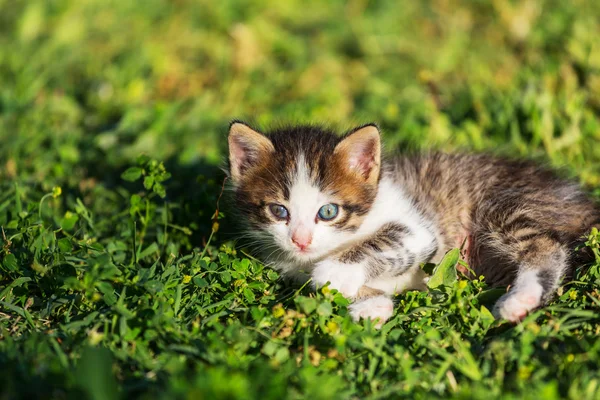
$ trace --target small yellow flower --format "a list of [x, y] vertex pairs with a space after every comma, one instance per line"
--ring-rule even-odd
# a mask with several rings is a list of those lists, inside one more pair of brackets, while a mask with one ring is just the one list
[[193, 278], [189, 275], [184, 275], [182, 280], [183, 284], [188, 284], [191, 280]]
[[576, 300], [577, 298], [577, 292], [573, 291], [572, 290], [569, 294], [570, 299], [572, 300]]
[[326, 326], [328, 333], [335, 334], [339, 332], [339, 327], [337, 323], [332, 321], [329, 321]]
[[55, 198], [59, 197], [62, 193], [62, 191], [61, 187], [57, 186], [54, 186], [52, 190], [52, 197]]
[[285, 315], [285, 311], [282, 304], [278, 304], [273, 307], [273, 316], [276, 318], [280, 318], [284, 316]]

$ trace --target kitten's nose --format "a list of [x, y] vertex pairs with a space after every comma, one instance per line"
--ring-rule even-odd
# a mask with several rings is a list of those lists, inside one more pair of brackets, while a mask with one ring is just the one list
[[292, 242], [302, 251], [303, 251], [310, 245], [312, 240], [312, 236], [308, 233], [302, 232], [295, 232], [292, 236]]

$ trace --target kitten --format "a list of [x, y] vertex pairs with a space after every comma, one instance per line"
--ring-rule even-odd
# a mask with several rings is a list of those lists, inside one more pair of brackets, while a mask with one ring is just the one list
[[550, 299], [563, 279], [571, 274], [575, 266], [587, 262], [590, 254], [576, 248], [593, 225], [600, 226], [600, 210], [575, 184], [556, 177], [552, 172], [524, 161], [510, 161], [483, 155], [437, 153], [382, 159], [379, 130], [375, 125], [364, 125], [349, 132], [341, 138], [328, 130], [315, 126], [299, 126], [276, 130], [263, 134], [240, 122], [232, 122], [229, 133], [229, 173], [233, 186], [236, 206], [248, 226], [249, 233], [262, 248], [267, 263], [289, 278], [303, 280], [311, 278], [315, 288], [327, 284], [355, 302], [349, 307], [353, 319], [378, 318], [381, 324], [393, 314], [392, 294], [409, 289], [424, 290], [426, 277], [419, 264], [438, 261], [450, 249], [463, 246], [464, 256], [477, 276], [482, 275], [491, 286], [510, 285], [510, 290], [497, 301], [493, 311], [496, 316], [515, 322]]

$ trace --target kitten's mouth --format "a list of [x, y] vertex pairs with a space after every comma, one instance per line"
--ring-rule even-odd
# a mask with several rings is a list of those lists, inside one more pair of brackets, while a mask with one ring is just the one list
[[310, 261], [310, 260], [315, 254], [313, 250], [311, 249], [295, 249], [291, 252], [292, 256], [300, 261], [305, 262]]
[[309, 249], [297, 249], [295, 252], [296, 255], [303, 258], [307, 257], [313, 252]]

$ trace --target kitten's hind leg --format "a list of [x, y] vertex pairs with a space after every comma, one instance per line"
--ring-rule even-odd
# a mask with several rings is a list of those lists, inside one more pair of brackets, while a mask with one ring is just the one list
[[500, 298], [494, 306], [493, 313], [496, 318], [502, 318], [512, 322], [517, 322], [523, 319], [531, 311], [542, 305], [544, 289], [540, 282], [537, 271], [525, 271], [524, 273], [519, 274], [514, 284], [507, 293]]
[[556, 211], [556, 204], [550, 204], [542, 199], [514, 197], [510, 194], [500, 195], [482, 202], [475, 214], [474, 219], [469, 261], [477, 276], [483, 275], [490, 286], [510, 286], [508, 292], [499, 299], [493, 310], [495, 316], [514, 322], [519, 321], [534, 309], [544, 305], [552, 298], [559, 286], [562, 279], [569, 271], [571, 263], [571, 254], [570, 249], [573, 235], [564, 221], [565, 217]]
[[508, 292], [499, 299], [494, 307], [493, 313], [496, 317], [503, 318], [512, 322], [517, 322], [521, 320], [530, 312], [548, 302], [552, 297], [558, 288], [561, 280], [568, 268], [568, 253], [559, 243], [546, 236], [542, 236], [530, 242], [519, 242], [516, 246], [521, 247], [516, 253], [516, 262], [519, 267], [517, 275]]

